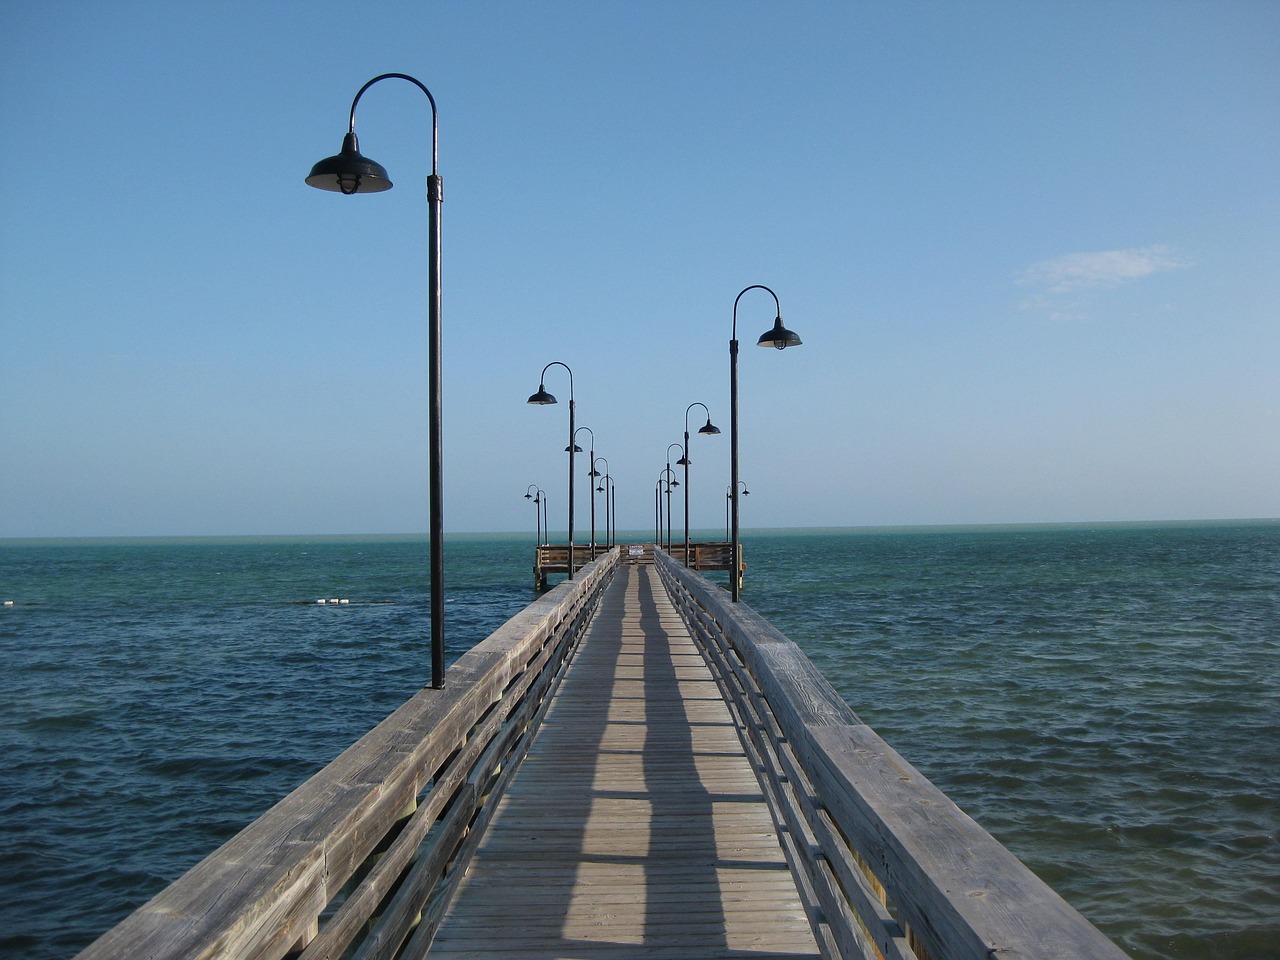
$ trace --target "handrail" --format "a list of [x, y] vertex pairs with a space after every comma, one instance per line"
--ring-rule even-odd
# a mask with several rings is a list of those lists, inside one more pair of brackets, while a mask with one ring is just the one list
[[733, 603], [723, 589], [656, 549], [656, 564], [666, 587], [711, 664], [726, 699], [742, 727], [824, 955], [889, 960], [991, 960], [998, 957], [1124, 960], [1125, 954], [861, 721], [796, 645], [744, 603]]
[[365, 960], [394, 957], [404, 943], [419, 954], [429, 945], [453, 891], [508, 780], [518, 765], [571, 653], [617, 566], [616, 547], [534, 602], [454, 663], [445, 689], [423, 689], [360, 740], [195, 867], [84, 950], [77, 960], [209, 958], [224, 960], [277, 960], [288, 955], [310, 960], [351, 956]]

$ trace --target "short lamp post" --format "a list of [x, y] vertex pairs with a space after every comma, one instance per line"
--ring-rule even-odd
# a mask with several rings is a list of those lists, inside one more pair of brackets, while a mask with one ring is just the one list
[[739, 518], [739, 426], [738, 403], [738, 341], [736, 337], [737, 310], [740, 299], [747, 292], [754, 289], [762, 289], [769, 293], [775, 301], [776, 317], [773, 328], [760, 336], [756, 345], [781, 349], [802, 344], [801, 338], [783, 325], [777, 295], [769, 288], [759, 284], [746, 287], [735, 298], [733, 312], [733, 326], [729, 344], [731, 399], [731, 572], [730, 578], [732, 601], [738, 603], [740, 591], [740, 541]]
[[[668, 463], [661, 475], [665, 477], [666, 509], [666, 548], [669, 552], [671, 548], [671, 527], [672, 523], [671, 502], [671, 495], [673, 488], [680, 485], [669, 463]], [[668, 457], [670, 450], [670, 446], [680, 446], [677, 444], [671, 444], [668, 449]]]
[[545, 377], [547, 370], [554, 366], [562, 367], [568, 372], [570, 387], [569, 414], [568, 472], [568, 575], [571, 580], [574, 576], [574, 519], [575, 485], [574, 455], [575, 451], [575, 406], [572, 370], [568, 365], [558, 361], [553, 361], [545, 366], [540, 377], [540, 384], [537, 392], [528, 399], [528, 404], [541, 405], [550, 405], [558, 402], [555, 397], [547, 392], [545, 386]]
[[[592, 473], [594, 492], [603, 492], [605, 496], [605, 546], [607, 550], [613, 546], [612, 531], [610, 516], [611, 498], [610, 490], [611, 480], [607, 458], [599, 457], [593, 459]], [[605, 469], [603, 473], [599, 471], [598, 466], [603, 461]]]
[[707, 414], [706, 424], [697, 431], [700, 435], [718, 435], [721, 431], [711, 423], [708, 409], [704, 403], [696, 402], [686, 408], [684, 424], [683, 445], [683, 455], [676, 465], [683, 465], [684, 471], [684, 557], [686, 567], [690, 566], [690, 537], [689, 514], [690, 497], [689, 486], [689, 467], [691, 462], [689, 454], [689, 412], [696, 406], [702, 407]]
[[541, 488], [534, 484], [529, 484], [524, 498], [532, 501], [535, 508], [535, 515], [537, 535], [537, 545], [539, 546], [543, 544], [542, 531], [542, 512], [545, 495]]
[[430, 104], [432, 119], [432, 147], [431, 172], [427, 180], [428, 224], [429, 429], [430, 579], [432, 687], [438, 689], [444, 687], [444, 589], [441, 406], [441, 225], [442, 181], [438, 173], [438, 114], [435, 101], [427, 87], [411, 76], [396, 73], [378, 75], [360, 88], [351, 104], [348, 129], [339, 154], [320, 161], [313, 166], [305, 182], [315, 188], [349, 195], [389, 190], [393, 186], [384, 167], [360, 154], [354, 127], [357, 104], [367, 89], [384, 79], [400, 79], [414, 84], [425, 94]]

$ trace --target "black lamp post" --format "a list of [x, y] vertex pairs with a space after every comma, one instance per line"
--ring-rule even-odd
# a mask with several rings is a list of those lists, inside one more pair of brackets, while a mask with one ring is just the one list
[[758, 339], [757, 345], [780, 350], [803, 343], [798, 335], [784, 327], [776, 294], [768, 287], [761, 285], [752, 285], [743, 289], [735, 299], [733, 313], [733, 326], [729, 344], [731, 396], [731, 515], [732, 522], [731, 549], [731, 593], [733, 602], [738, 602], [740, 590], [739, 582], [740, 568], [739, 511], [739, 442], [738, 399], [738, 342], [736, 336], [736, 324], [738, 303], [744, 294], [753, 289], [762, 289], [769, 293], [775, 301], [776, 317], [773, 328]]
[[667, 512], [669, 517], [670, 487], [670, 482], [665, 476], [670, 473], [669, 468], [660, 473], [655, 484], [655, 544], [659, 547], [663, 545], [663, 534], [664, 528], [662, 504], [661, 500], [663, 492], [667, 493], [668, 505]]
[[660, 475], [655, 484], [655, 545], [661, 546], [662, 542], [661, 497], [661, 490], [663, 481]]
[[684, 466], [684, 545], [685, 565], [690, 566], [689, 490], [689, 466], [691, 462], [689, 454], [689, 431], [688, 416], [693, 407], [700, 406], [707, 414], [707, 423], [696, 431], [701, 435], [717, 435], [722, 432], [710, 422], [709, 410], [705, 404], [696, 402], [686, 407], [683, 440], [683, 454], [678, 464]]
[[[610, 516], [611, 497], [610, 492], [611, 479], [607, 457], [593, 458], [593, 464], [591, 475], [598, 486], [593, 485], [595, 492], [603, 492], [605, 496], [605, 529], [606, 549], [610, 549], [613, 544]], [[600, 461], [606, 465], [603, 474], [598, 470], [597, 465]]]
[[339, 154], [316, 163], [305, 181], [309, 186], [346, 195], [386, 191], [393, 185], [382, 165], [360, 155], [354, 127], [357, 104], [366, 90], [383, 79], [402, 79], [415, 85], [425, 94], [430, 104], [432, 117], [432, 151], [431, 172], [427, 180], [428, 228], [429, 424], [430, 582], [432, 669], [432, 688], [444, 687], [444, 591], [441, 405], [441, 225], [442, 181], [438, 173], [438, 114], [435, 101], [427, 87], [411, 76], [396, 73], [378, 75], [360, 88], [352, 102], [349, 117], [349, 127]]
[[[668, 462], [661, 475], [665, 475], [666, 511], [666, 548], [669, 552], [671, 548], [671, 526], [672, 522], [671, 505], [671, 494], [673, 488], [679, 486], [679, 481], [675, 479], [675, 473]], [[671, 444], [668, 449], [668, 457], [671, 446], [680, 446], [676, 444]]]
[[542, 506], [545, 494], [536, 484], [530, 484], [524, 497], [526, 499], [532, 500], [535, 510], [535, 514], [537, 534], [537, 545], [541, 546], [543, 542], [542, 535]]
[[[577, 432], [587, 431], [591, 438], [589, 448], [590, 462], [591, 466], [589, 470], [591, 500], [590, 504], [591, 524], [590, 557], [593, 561], [596, 557], [596, 530], [594, 466], [595, 461], [594, 446], [594, 434], [590, 427], [577, 427]], [[575, 442], [576, 452], [582, 452], [581, 448], [576, 446], [576, 439]]]
[[558, 361], [553, 361], [545, 366], [540, 377], [540, 384], [537, 392], [528, 399], [528, 404], [545, 405], [558, 403], [556, 398], [545, 390], [545, 373], [553, 366], [561, 366], [568, 372], [570, 385], [569, 417], [568, 474], [568, 576], [574, 578], [574, 505], [575, 483], [574, 458], [576, 445], [574, 441], [575, 433], [575, 407], [572, 370], [568, 365]]

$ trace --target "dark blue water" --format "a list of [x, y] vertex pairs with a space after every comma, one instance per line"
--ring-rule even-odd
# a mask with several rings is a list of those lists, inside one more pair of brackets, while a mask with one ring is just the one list
[[[802, 646], [866, 721], [1136, 958], [1275, 958], [1280, 949], [1280, 524], [1170, 528], [961, 530], [747, 535], [747, 600]], [[0, 627], [0, 747], [6, 766], [0, 789], [0, 957], [68, 957], [171, 881], [391, 712], [429, 679], [426, 543], [405, 538], [0, 543]], [[530, 537], [451, 538], [446, 605], [451, 661], [532, 599]]]

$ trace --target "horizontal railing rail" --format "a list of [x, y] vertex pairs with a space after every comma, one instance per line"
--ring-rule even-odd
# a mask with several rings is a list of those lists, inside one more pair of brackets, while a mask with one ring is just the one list
[[231, 960], [277, 960], [284, 957], [372, 960], [425, 952], [502, 790], [518, 765], [564, 668], [617, 565], [616, 548], [530, 605], [451, 665], [444, 689], [424, 689], [308, 781], [83, 951], [77, 960], [216, 958]]
[[[732, 554], [732, 546], [731, 542], [713, 541], [694, 541], [689, 544], [687, 559], [684, 542], [672, 543], [667, 552], [678, 562], [695, 570], [707, 570], [728, 571], [733, 569]], [[742, 550], [739, 544], [739, 557], [741, 558]]]
[[742, 729], [822, 949], [827, 956], [873, 960], [992, 960], [998, 958], [1122, 960], [1126, 955], [861, 721], [798, 647], [752, 609], [659, 550], [656, 562], [667, 589], [699, 642]]

